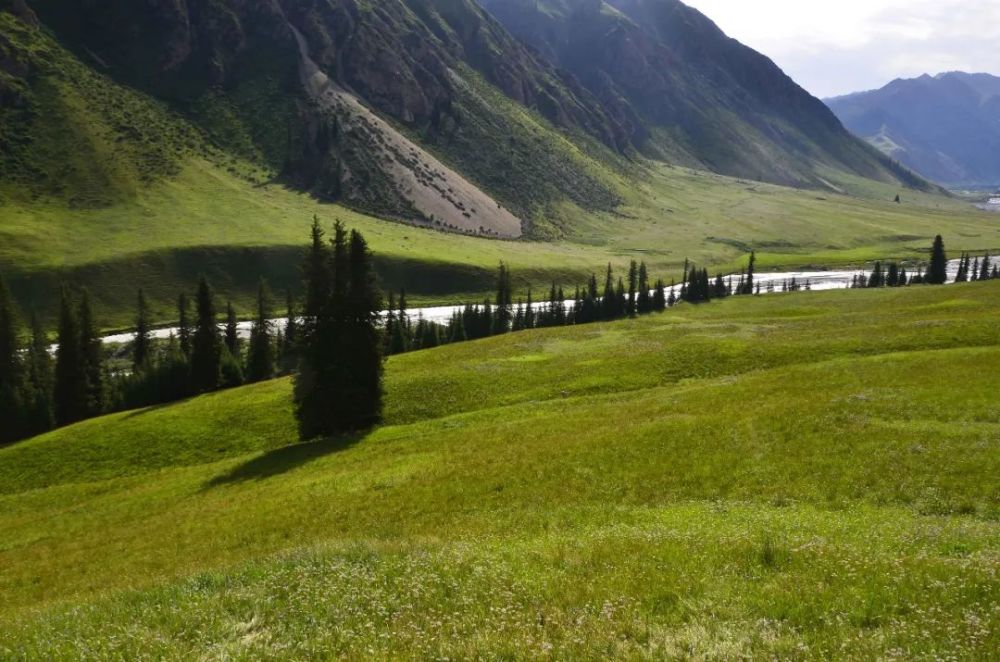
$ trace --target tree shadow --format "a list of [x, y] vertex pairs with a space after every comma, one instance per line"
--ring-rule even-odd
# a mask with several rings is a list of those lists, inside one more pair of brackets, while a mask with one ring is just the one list
[[205, 484], [202, 491], [217, 487], [251, 481], [264, 480], [287, 472], [331, 454], [344, 451], [354, 446], [368, 435], [364, 431], [285, 447], [273, 450], [239, 465], [228, 472], [212, 479]]

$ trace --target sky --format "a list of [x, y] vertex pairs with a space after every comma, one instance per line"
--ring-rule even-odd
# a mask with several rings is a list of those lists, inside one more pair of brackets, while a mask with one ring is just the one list
[[983, 72], [1000, 75], [1000, 0], [775, 0], [683, 0], [710, 17], [729, 35], [772, 58], [781, 68], [807, 90], [822, 98], [882, 87], [894, 79], [959, 70], [974, 73]]

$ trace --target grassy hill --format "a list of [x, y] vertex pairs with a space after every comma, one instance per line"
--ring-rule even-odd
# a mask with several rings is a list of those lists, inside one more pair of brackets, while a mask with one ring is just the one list
[[391, 358], [385, 425], [366, 435], [298, 446], [289, 407], [290, 383], [279, 381], [86, 422], [0, 451], [0, 653], [18, 658], [177, 656], [250, 657], [709, 656], [985, 658], [1000, 645], [998, 558], [1000, 389], [1000, 287], [983, 283], [896, 291], [842, 291], [734, 299], [627, 322], [517, 334]]

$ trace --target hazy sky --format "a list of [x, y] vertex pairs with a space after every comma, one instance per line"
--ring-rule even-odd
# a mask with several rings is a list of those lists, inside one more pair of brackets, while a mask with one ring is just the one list
[[731, 36], [769, 56], [796, 81], [815, 95], [825, 97], [881, 87], [891, 80], [956, 70], [1000, 74], [1000, 0], [840, 0], [820, 2], [816, 0], [684, 0], [711, 18]]

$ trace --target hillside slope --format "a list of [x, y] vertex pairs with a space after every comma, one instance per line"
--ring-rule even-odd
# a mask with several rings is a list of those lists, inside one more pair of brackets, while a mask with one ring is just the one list
[[998, 642], [998, 456], [999, 288], [985, 283], [894, 291], [844, 291], [736, 299], [621, 323], [515, 334], [390, 359], [386, 425], [366, 435], [296, 446], [286, 380], [225, 392], [171, 406], [99, 418], [0, 451], [0, 653], [16, 657], [141, 656], [295, 657], [340, 656], [494, 657], [506, 655], [772, 657], [883, 657], [903, 650], [908, 657], [988, 657]]
[[986, 74], [952, 72], [933, 77], [928, 75], [914, 79], [893, 81], [881, 89], [827, 100], [828, 104], [849, 129], [925, 177], [949, 186], [995, 186], [1000, 184], [1000, 78]]
[[483, 0], [483, 5], [516, 34], [580, 79], [629, 129], [633, 143], [650, 155], [726, 174], [799, 186], [824, 187], [828, 185], [817, 164], [888, 182], [904, 181], [909, 187], [926, 185], [852, 137], [820, 101], [798, 86], [769, 59], [725, 35], [708, 17], [676, 0]]

